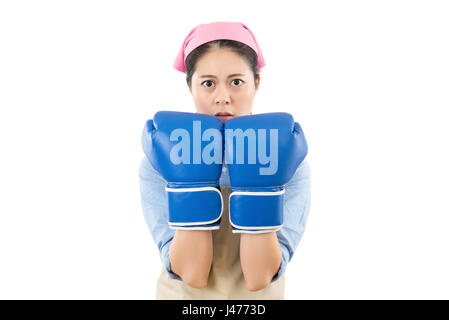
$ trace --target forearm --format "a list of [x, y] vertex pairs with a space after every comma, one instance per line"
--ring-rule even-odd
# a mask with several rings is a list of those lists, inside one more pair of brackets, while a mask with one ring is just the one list
[[193, 287], [198, 288], [206, 287], [213, 256], [212, 234], [210, 230], [194, 230], [190, 231], [184, 230], [176, 230], [171, 244], [169, 253], [171, 270], [182, 278], [184, 282]]
[[240, 260], [247, 288], [251, 291], [256, 291], [265, 288], [271, 281], [273, 277], [277, 272], [280, 266], [282, 257], [282, 253], [277, 236], [275, 232], [271, 232], [269, 233], [253, 234], [241, 233], [240, 244]]

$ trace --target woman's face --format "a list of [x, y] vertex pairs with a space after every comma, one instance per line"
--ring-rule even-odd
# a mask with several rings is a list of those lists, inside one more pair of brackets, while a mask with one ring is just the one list
[[198, 60], [196, 65], [196, 69], [192, 76], [191, 86], [190, 91], [194, 100], [197, 113], [209, 114], [220, 117], [223, 122], [230, 118], [245, 115], [250, 115], [252, 112], [252, 107], [254, 98], [259, 85], [260, 78], [259, 75], [255, 85], [254, 76], [246, 60], [234, 52], [228, 49], [213, 49]]

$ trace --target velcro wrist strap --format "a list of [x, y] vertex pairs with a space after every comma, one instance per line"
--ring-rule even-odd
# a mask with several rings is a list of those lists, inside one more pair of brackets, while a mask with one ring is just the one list
[[279, 230], [283, 223], [283, 208], [285, 188], [284, 190], [273, 192], [244, 192], [240, 191], [232, 192], [229, 198], [230, 218], [230, 223], [235, 228], [244, 229], [248, 231], [255, 230], [271, 230], [269, 229]]
[[183, 226], [206, 225], [216, 222], [222, 217], [223, 201], [221, 193], [217, 188], [213, 187], [178, 188], [173, 188], [165, 187], [168, 194], [169, 222], [168, 222], [170, 226]]

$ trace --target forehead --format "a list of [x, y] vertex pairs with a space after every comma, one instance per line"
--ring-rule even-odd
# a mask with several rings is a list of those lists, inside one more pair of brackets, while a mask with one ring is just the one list
[[245, 58], [229, 49], [220, 48], [218, 49], [214, 49], [209, 52], [205, 54], [197, 61], [195, 73], [199, 75], [206, 74], [221, 75], [235, 73], [247, 73], [250, 69], [247, 61]]

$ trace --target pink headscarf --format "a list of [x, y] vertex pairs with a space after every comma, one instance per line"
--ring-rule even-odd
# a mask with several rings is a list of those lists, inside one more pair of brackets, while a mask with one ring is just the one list
[[203, 44], [214, 40], [225, 39], [239, 41], [251, 47], [256, 53], [258, 57], [258, 73], [261, 67], [265, 66], [265, 61], [261, 50], [251, 30], [245, 25], [239, 22], [214, 22], [216, 23], [200, 24], [190, 31], [190, 32], [185, 39], [179, 52], [175, 60], [173, 67], [182, 72], [186, 72], [185, 67], [185, 60], [187, 57], [194, 49]]

